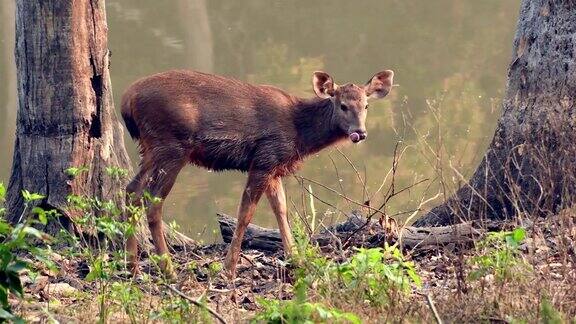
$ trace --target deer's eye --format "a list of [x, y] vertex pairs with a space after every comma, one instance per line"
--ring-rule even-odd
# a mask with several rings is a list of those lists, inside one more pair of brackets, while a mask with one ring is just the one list
[[365, 107], [365, 109], [368, 109], [369, 107], [368, 103]]
[[348, 108], [345, 104], [341, 104], [341, 108], [343, 111], [347, 111], [348, 109]]

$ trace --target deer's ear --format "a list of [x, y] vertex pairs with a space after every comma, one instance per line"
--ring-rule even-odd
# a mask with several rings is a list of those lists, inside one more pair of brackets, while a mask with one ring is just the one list
[[364, 87], [367, 96], [371, 99], [379, 99], [385, 97], [390, 91], [392, 87], [393, 81], [394, 72], [390, 70], [385, 70], [376, 74], [368, 81]]
[[337, 86], [330, 75], [324, 72], [320, 71], [313, 72], [313, 87], [314, 91], [318, 97], [323, 98], [328, 98], [334, 96], [334, 93]]

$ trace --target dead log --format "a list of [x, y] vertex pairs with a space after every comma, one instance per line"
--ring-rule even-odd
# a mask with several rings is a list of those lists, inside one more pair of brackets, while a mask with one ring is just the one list
[[[465, 244], [473, 242], [482, 232], [474, 228], [471, 223], [463, 223], [451, 226], [431, 227], [405, 227], [395, 234], [383, 229], [378, 222], [372, 221], [366, 226], [366, 219], [353, 213], [342, 223], [331, 226], [312, 237], [312, 241], [322, 248], [337, 246], [354, 233], [355, 238], [352, 245], [372, 247], [381, 246], [386, 242], [390, 244], [398, 243], [405, 249], [417, 249], [441, 246], [453, 243], [458, 244]], [[251, 223], [246, 230], [242, 246], [245, 249], [251, 249], [269, 252], [277, 252], [283, 249], [279, 230], [266, 228]], [[218, 214], [218, 220], [224, 243], [230, 243], [237, 224], [237, 219], [224, 214]]]
[[447, 244], [468, 243], [472, 242], [483, 232], [474, 228], [471, 223], [461, 223], [450, 226], [426, 227], [415, 227], [411, 226], [403, 228], [401, 232], [400, 241], [402, 247], [407, 249], [424, 248], [447, 245]]

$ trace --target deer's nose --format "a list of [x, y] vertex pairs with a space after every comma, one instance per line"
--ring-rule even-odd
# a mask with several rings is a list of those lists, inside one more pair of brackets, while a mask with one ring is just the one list
[[357, 143], [367, 138], [367, 132], [364, 130], [354, 130], [349, 136], [349, 137], [352, 142]]

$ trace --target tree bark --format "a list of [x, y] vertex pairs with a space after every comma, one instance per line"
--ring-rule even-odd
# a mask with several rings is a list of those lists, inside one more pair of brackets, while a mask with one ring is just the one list
[[[67, 196], [71, 194], [96, 197], [102, 200], [114, 200], [122, 207], [124, 202], [116, 194], [125, 187], [125, 183], [118, 183], [106, 174], [106, 168], [113, 166], [132, 171], [123, 141], [123, 128], [115, 115], [109, 71], [109, 57], [104, 0], [50, 0], [36, 1], [18, 0], [16, 7], [16, 56], [18, 99], [17, 127], [12, 171], [8, 188], [7, 208], [9, 221], [17, 222], [24, 209], [24, 203], [21, 193], [23, 189], [46, 196], [38, 204], [45, 208], [56, 209], [69, 219], [77, 216], [67, 208]], [[64, 171], [73, 166], [86, 166], [89, 170], [72, 179]]]
[[444, 225], [470, 220], [505, 219], [522, 215], [547, 216], [574, 204], [576, 193], [576, 118], [575, 110], [576, 90], [576, 3], [572, 0], [523, 0], [514, 41], [512, 62], [509, 67], [507, 88], [503, 104], [503, 112], [491, 143], [481, 163], [467, 184], [461, 188], [443, 204], [434, 208], [414, 224], [417, 226]]

